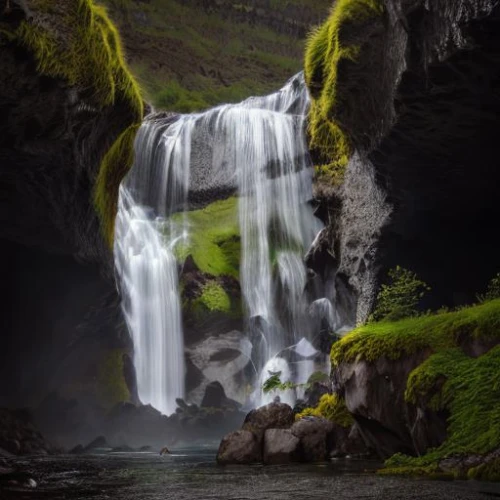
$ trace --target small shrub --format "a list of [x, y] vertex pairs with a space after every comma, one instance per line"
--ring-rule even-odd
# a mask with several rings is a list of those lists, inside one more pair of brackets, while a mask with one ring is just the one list
[[488, 285], [487, 289], [485, 293], [477, 296], [478, 301], [481, 303], [499, 298], [500, 298], [500, 272], [495, 277], [491, 279]]
[[376, 306], [371, 316], [370, 320], [375, 321], [396, 321], [405, 318], [419, 315], [417, 307], [421, 299], [430, 288], [426, 283], [418, 279], [415, 273], [400, 266], [396, 266], [396, 268], [390, 270], [388, 274], [390, 280], [388, 284], [383, 284], [377, 297]]

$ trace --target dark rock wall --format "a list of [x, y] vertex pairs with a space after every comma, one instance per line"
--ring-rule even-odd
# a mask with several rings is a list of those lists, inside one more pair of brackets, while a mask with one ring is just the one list
[[[64, 30], [57, 31], [58, 8], [44, 12], [46, 4], [33, 0], [26, 2], [0, 2], [0, 258], [2, 273], [2, 296], [7, 298], [2, 307], [3, 341], [0, 351], [0, 405], [36, 407], [53, 391], [63, 394], [73, 393], [74, 397], [94, 406], [106, 405], [106, 398], [113, 402], [112, 388], [106, 395], [93, 383], [104, 375], [100, 367], [118, 360], [110, 371], [129, 365], [130, 342], [121, 317], [117, 293], [113, 280], [112, 253], [103, 238], [93, 200], [93, 191], [102, 158], [124, 127], [137, 119], [129, 103], [116, 99], [113, 105], [101, 106], [92, 88], [69, 84], [65, 79], [44, 75], [33, 55], [16, 37], [20, 23], [27, 21], [64, 35]], [[117, 385], [122, 393], [127, 392], [123, 381], [106, 380], [109, 386]], [[133, 376], [128, 373], [130, 398], [134, 398]], [[60, 9], [74, 4], [58, 3]], [[120, 361], [118, 353], [126, 356]]]
[[[366, 21], [364, 34], [371, 33], [355, 62], [343, 60], [338, 66], [335, 106], [331, 111], [333, 117], [350, 139], [359, 156], [352, 159], [346, 170], [346, 180], [343, 186], [334, 190], [330, 221], [331, 232], [330, 243], [336, 259], [357, 304], [356, 321], [364, 321], [371, 309], [378, 285], [386, 278], [387, 270], [398, 265], [411, 269], [432, 287], [432, 292], [422, 307], [433, 308], [471, 303], [498, 271], [497, 257], [499, 248], [494, 233], [500, 214], [497, 193], [500, 177], [496, 140], [500, 131], [500, 6], [489, 1], [443, 1], [429, 3], [420, 1], [386, 0], [383, 16]], [[373, 189], [383, 196], [384, 215], [380, 218], [380, 197], [368, 199], [359, 188], [360, 181], [351, 182], [355, 162], [362, 162], [374, 178]], [[343, 34], [345, 40], [352, 41], [347, 27]]]

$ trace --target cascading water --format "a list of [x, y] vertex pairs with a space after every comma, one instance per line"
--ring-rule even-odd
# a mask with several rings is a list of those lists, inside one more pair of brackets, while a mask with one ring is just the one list
[[[115, 257], [126, 320], [134, 342], [139, 396], [143, 403], [150, 403], [164, 413], [175, 411], [175, 398], [184, 396], [184, 370], [183, 338], [175, 246], [179, 243], [186, 244], [192, 237], [186, 217], [172, 214], [185, 213], [208, 194], [212, 201], [237, 193], [241, 246], [240, 278], [246, 317], [246, 333], [253, 346], [252, 362], [258, 373], [251, 404], [258, 405], [273, 397], [263, 395], [260, 389], [264, 380], [277, 371], [283, 380], [304, 382], [314, 369], [313, 357], [317, 352], [310, 343], [312, 335], [308, 301], [305, 294], [306, 274], [303, 257], [321, 227], [309, 204], [312, 197], [312, 170], [305, 139], [304, 122], [309, 102], [302, 74], [293, 78], [280, 92], [261, 98], [251, 98], [238, 105], [226, 105], [198, 114], [173, 117], [160, 116], [147, 120], [140, 129], [135, 144], [135, 164], [121, 186], [116, 229]], [[293, 404], [294, 395], [289, 391], [281, 397]]]

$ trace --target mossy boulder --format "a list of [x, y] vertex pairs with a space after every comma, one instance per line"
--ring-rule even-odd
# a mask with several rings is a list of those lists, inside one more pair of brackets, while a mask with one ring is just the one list
[[364, 437], [383, 458], [391, 457], [386, 464], [390, 472], [401, 473], [437, 473], [445, 471], [440, 464], [451, 457], [463, 457], [458, 461], [463, 464], [471, 456], [486, 457], [500, 447], [500, 402], [498, 368], [500, 360], [500, 299], [457, 311], [423, 316], [392, 323], [374, 323], [359, 328], [335, 344], [332, 349], [332, 373], [336, 386], [344, 397], [347, 408], [354, 418]]

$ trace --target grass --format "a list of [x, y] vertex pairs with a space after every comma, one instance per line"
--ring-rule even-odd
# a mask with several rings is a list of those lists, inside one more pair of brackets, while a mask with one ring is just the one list
[[342, 103], [342, 93], [338, 83], [339, 69], [345, 60], [355, 64], [364, 45], [369, 40], [358, 40], [354, 42], [344, 34], [360, 31], [367, 20], [383, 14], [383, 3], [379, 0], [338, 0], [334, 5], [327, 21], [311, 33], [307, 42], [305, 60], [305, 77], [312, 99], [309, 121], [310, 147], [317, 151], [322, 163], [318, 171], [319, 176], [335, 183], [340, 181], [344, 170], [353, 151], [353, 146], [348, 135], [336, 118], [338, 108]]
[[[301, 13], [306, 12], [311, 25], [319, 22], [326, 15], [332, 0], [319, 0], [313, 3], [300, 0], [277, 2], [265, 7], [266, 14], [257, 13], [254, 2], [247, 0], [237, 3], [225, 2], [217, 7], [204, 9], [197, 2], [174, 0], [154, 0], [142, 3], [123, 0], [103, 0], [110, 8], [111, 13], [121, 25], [128, 46], [133, 47], [131, 66], [151, 102], [157, 107], [183, 112], [197, 111], [226, 102], [238, 102], [251, 95], [261, 95], [278, 89], [295, 73], [302, 69], [302, 60], [305, 40], [291, 35], [275, 26], [271, 26], [267, 23], [273, 11], [281, 16], [280, 26], [284, 26], [294, 15], [301, 22], [305, 22]], [[165, 88], [173, 86], [175, 81], [181, 88], [181, 98], [165, 106]], [[248, 12], [254, 21], [244, 19], [243, 12]], [[287, 15], [290, 7], [298, 10]]]
[[334, 344], [331, 353], [331, 363], [335, 366], [342, 362], [350, 362], [358, 360], [364, 360], [372, 362], [383, 356], [395, 360], [422, 350], [429, 349], [435, 352], [448, 348], [456, 348], [459, 337], [482, 338], [500, 338], [500, 300], [496, 300], [457, 311], [405, 319], [395, 322], [387, 322], [371, 323], [360, 327]]

